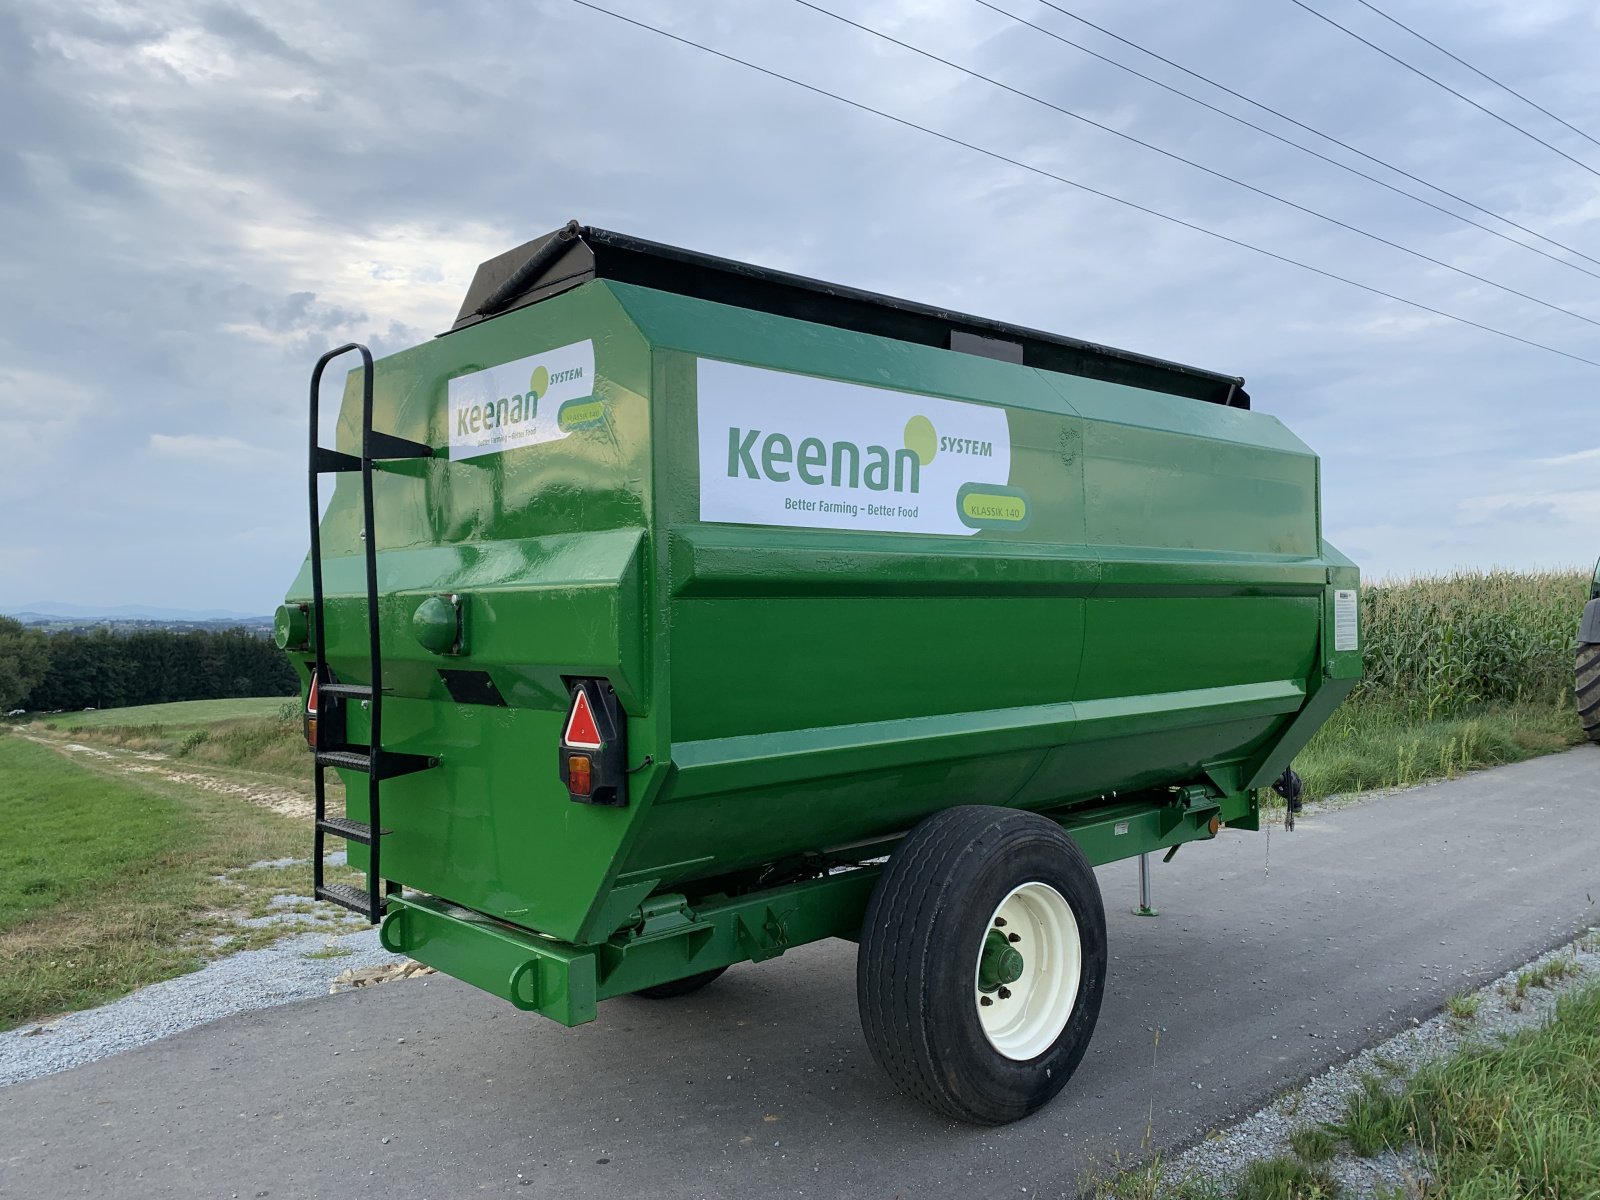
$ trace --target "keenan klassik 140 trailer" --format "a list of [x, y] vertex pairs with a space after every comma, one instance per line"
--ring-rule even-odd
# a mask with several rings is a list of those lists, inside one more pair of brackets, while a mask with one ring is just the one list
[[[375, 363], [359, 345], [328, 352], [313, 372], [310, 553], [278, 616], [278, 638], [304, 672], [317, 792], [317, 894], [381, 920], [383, 944], [568, 1026], [595, 1019], [599, 1001], [631, 993], [663, 998], [697, 990], [728, 968], [823, 938], [858, 940], [858, 1007], [871, 1052], [903, 1090], [958, 1118], [997, 1124], [1031, 1112], [1063, 1087], [1086, 1049], [1101, 1003], [1108, 954], [1094, 865], [1259, 826], [1256, 790], [1273, 784], [1358, 678], [1357, 569], [1321, 538], [1318, 458], [1273, 417], [1252, 411], [1240, 379], [664, 246], [575, 224], [482, 264], [448, 334]], [[317, 446], [317, 396], [323, 368], [345, 351], [363, 356], [347, 378], [334, 448]], [[345, 839], [367, 889], [323, 880], [326, 836]], [[343, 775], [346, 812], [326, 810], [327, 770]], [[338, 479], [319, 521], [319, 479]]]

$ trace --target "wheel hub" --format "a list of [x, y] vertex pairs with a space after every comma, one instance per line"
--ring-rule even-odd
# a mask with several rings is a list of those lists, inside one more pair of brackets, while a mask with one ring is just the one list
[[979, 965], [979, 991], [991, 994], [1006, 985], [1016, 982], [1023, 974], [1025, 965], [1023, 956], [999, 929], [991, 929], [986, 937]]
[[1027, 1061], [1047, 1051], [1065, 1027], [1078, 995], [1082, 963], [1082, 950], [1076, 915], [1062, 894], [1045, 882], [1026, 882], [1014, 888], [991, 914], [973, 970], [974, 1001], [980, 1026], [993, 1049], [1015, 1061]]

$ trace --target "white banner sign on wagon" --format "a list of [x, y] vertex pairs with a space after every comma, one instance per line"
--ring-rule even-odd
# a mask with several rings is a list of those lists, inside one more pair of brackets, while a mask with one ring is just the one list
[[962, 517], [963, 489], [975, 484], [997, 485], [1003, 492], [1009, 479], [1011, 449], [1006, 414], [1001, 408], [701, 358], [698, 363], [700, 520], [711, 522], [963, 535], [975, 533], [979, 523]]
[[447, 386], [450, 457], [454, 461], [566, 438], [572, 430], [560, 420], [562, 405], [591, 396], [595, 387], [593, 342], [586, 340], [451, 379]]

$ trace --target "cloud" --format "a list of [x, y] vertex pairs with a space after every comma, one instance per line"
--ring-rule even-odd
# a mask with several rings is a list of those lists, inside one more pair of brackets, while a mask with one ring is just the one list
[[[349, 339], [392, 354], [448, 328], [477, 263], [577, 216], [588, 223], [1246, 376], [1256, 406], [1282, 419], [1322, 456], [1328, 537], [1378, 574], [1483, 562], [1577, 561], [1594, 555], [1588, 480], [1595, 371], [1246, 252], [554, 0], [523, 6], [360, 0], [338, 7], [188, 0], [78, 5], [22, 0], [0, 7], [0, 412], [10, 451], [0, 497], [50, 497], [1, 553], [0, 578], [31, 594], [105, 603], [179, 587], [197, 603], [252, 611], [271, 606], [302, 552], [305, 386], [314, 356]], [[619, 9], [892, 112], [1268, 249], [1537, 341], [1600, 359], [1594, 328], [1348, 234], [791, 5], [770, 6], [755, 23], [741, 0], [618, 0]], [[1153, 0], [1138, 12], [1091, 0], [1087, 17], [1577, 249], [1600, 247], [1600, 197], [1590, 177], [1292, 8]], [[1312, 160], [965, 0], [865, 0], [850, 16], [1250, 182], [1590, 316], [1600, 311], [1593, 281]], [[1596, 13], [1567, 3], [1416, 1], [1406, 18], [1584, 128], [1600, 128], [1600, 76], [1591, 69]], [[1027, 0], [1016, 11], [1147, 69], [1149, 62]], [[234, 538], [276, 520], [284, 531], [277, 558]]]
[[1600, 460], [1600, 446], [1560, 455], [1538, 459], [1536, 463], [1541, 466], [1564, 466], [1590, 462]]
[[252, 445], [232, 435], [181, 434], [171, 435], [157, 433], [149, 436], [148, 447], [158, 457], [206, 465], [231, 467], [259, 465], [278, 456], [263, 447]]
[[0, 364], [0, 429], [5, 431], [6, 468], [0, 471], [0, 501], [63, 494], [63, 482], [71, 477], [79, 457], [73, 453], [74, 442], [95, 413], [100, 394], [95, 388], [67, 375]]

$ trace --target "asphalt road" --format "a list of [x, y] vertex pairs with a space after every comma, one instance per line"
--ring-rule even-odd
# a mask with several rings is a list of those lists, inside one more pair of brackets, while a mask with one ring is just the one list
[[699, 996], [671, 1002], [610, 1001], [595, 1024], [567, 1031], [445, 978], [399, 983], [242, 1015], [61, 1074], [0, 1090], [0, 1194], [9, 1197], [561, 1197], [888, 1197], [1068, 1195], [1092, 1168], [1187, 1142], [1440, 1007], [1451, 994], [1488, 980], [1593, 924], [1600, 895], [1600, 746], [1586, 748], [1307, 818], [1293, 834], [1226, 834], [1154, 867], [1159, 918], [1135, 918], [1136, 870], [1130, 862], [1102, 869], [1113, 956], [1099, 1030], [1078, 1074], [1055, 1104], [1029, 1120], [995, 1131], [952, 1125], [899, 1097], [869, 1059], [854, 1009], [854, 945], [827, 942], [732, 972]]

